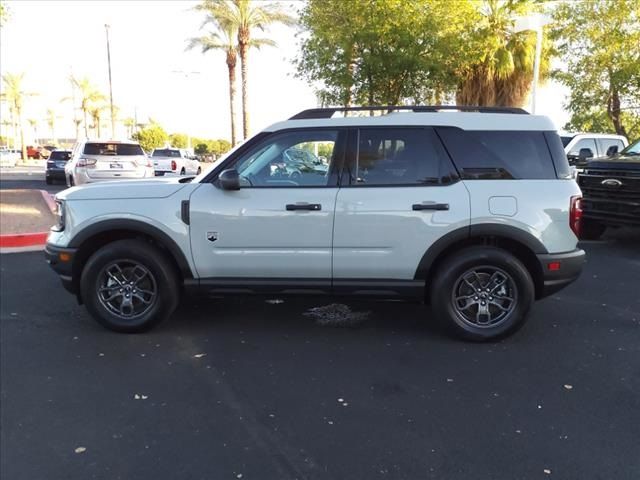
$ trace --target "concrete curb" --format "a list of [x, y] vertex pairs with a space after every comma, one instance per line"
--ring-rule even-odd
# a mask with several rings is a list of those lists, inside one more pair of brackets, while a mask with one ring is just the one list
[[53, 195], [44, 190], [39, 190], [45, 202], [48, 206], [52, 213], [55, 214], [56, 208], [56, 204]]

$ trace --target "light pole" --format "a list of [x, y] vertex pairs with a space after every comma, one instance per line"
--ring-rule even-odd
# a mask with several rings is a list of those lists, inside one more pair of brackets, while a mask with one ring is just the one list
[[[171, 73], [182, 75], [184, 76], [184, 78], [188, 80], [192, 75], [197, 75], [201, 73], [202, 72], [196, 71], [191, 71], [189, 72], [181, 70], [173, 70]], [[187, 148], [191, 150], [191, 139], [190, 134], [187, 130], [186, 136], [187, 134]], [[186, 111], [190, 111], [189, 110], [183, 107], [185, 112]], [[186, 88], [184, 92], [188, 91]]]
[[114, 106], [113, 101], [112, 80], [111, 65], [110, 48], [110, 44], [109, 33], [110, 25], [105, 23], [106, 39], [107, 52], [108, 68], [109, 81], [110, 103], [111, 130], [112, 138], [115, 138], [115, 129]]
[[541, 53], [543, 37], [543, 27], [551, 22], [551, 19], [547, 16], [543, 14], [534, 14], [529, 16], [516, 18], [514, 25], [514, 32], [531, 31], [536, 31], [536, 44], [534, 62], [534, 67], [531, 100], [531, 113], [535, 115], [536, 109], [536, 105], [537, 87], [539, 79], [539, 75], [541, 59]]

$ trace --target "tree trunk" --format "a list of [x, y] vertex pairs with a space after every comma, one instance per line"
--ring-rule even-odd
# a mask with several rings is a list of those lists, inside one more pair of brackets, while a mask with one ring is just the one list
[[235, 146], [237, 142], [237, 134], [235, 106], [236, 86], [236, 59], [235, 52], [227, 52], [227, 60], [229, 84], [230, 119], [231, 123], [231, 140], [232, 146]]
[[241, 62], [241, 72], [242, 94], [242, 106], [243, 128], [243, 138], [246, 139], [249, 135], [249, 123], [248, 100], [248, 93], [247, 89], [248, 81], [248, 66], [247, 64], [248, 44], [244, 43], [239, 43], [239, 50]]
[[88, 127], [87, 116], [87, 112], [86, 108], [83, 108], [84, 123], [84, 127], [85, 137], [88, 137]]
[[608, 115], [612, 122], [617, 134], [627, 137], [626, 129], [622, 123], [621, 114], [621, 107], [618, 89], [612, 86], [610, 88], [611, 92], [608, 100], [607, 111]]
[[27, 147], [24, 140], [24, 131], [21, 113], [22, 112], [18, 111], [17, 114], [18, 123], [20, 136], [21, 147], [22, 153], [22, 157], [25, 162], [28, 158], [27, 153]]

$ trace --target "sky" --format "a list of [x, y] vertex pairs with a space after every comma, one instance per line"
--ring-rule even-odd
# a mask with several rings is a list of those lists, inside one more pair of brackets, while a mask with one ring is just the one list
[[[139, 123], [151, 117], [170, 132], [189, 132], [193, 136], [230, 139], [228, 96], [228, 76], [224, 54], [220, 52], [185, 51], [188, 38], [201, 35], [202, 12], [192, 11], [197, 2], [185, 0], [55, 0], [2, 0], [10, 9], [10, 20], [0, 30], [0, 70], [1, 74], [25, 72], [25, 90], [39, 93], [26, 101], [24, 119], [37, 119], [39, 136], [47, 136], [46, 109], [54, 109], [59, 117], [56, 128], [56, 136], [72, 136], [75, 130], [72, 121], [72, 102], [61, 100], [73, 94], [68, 76], [87, 77], [108, 96], [108, 78], [105, 25], [109, 23], [114, 104], [119, 107], [121, 118], [137, 115]], [[295, 28], [275, 26], [265, 33], [279, 45], [251, 51], [249, 67], [249, 106], [252, 134], [303, 109], [317, 106], [313, 86], [296, 77], [293, 61], [298, 53], [299, 39]], [[539, 88], [537, 113], [549, 115], [560, 128], [569, 118], [562, 108], [567, 90], [556, 84], [550, 83]], [[283, 4], [294, 10], [300, 3], [288, 1]], [[238, 127], [241, 128], [240, 103], [237, 103]], [[3, 104], [0, 114], [5, 118], [7, 111]], [[237, 91], [239, 101], [240, 85], [238, 80]]]

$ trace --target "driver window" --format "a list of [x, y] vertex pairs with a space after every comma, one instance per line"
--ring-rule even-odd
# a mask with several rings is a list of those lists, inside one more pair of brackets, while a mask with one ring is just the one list
[[331, 165], [335, 160], [335, 147], [338, 137], [338, 130], [307, 130], [277, 134], [269, 137], [238, 159], [235, 167], [240, 176], [240, 181], [243, 188], [250, 187], [293, 187], [328, 186]]

